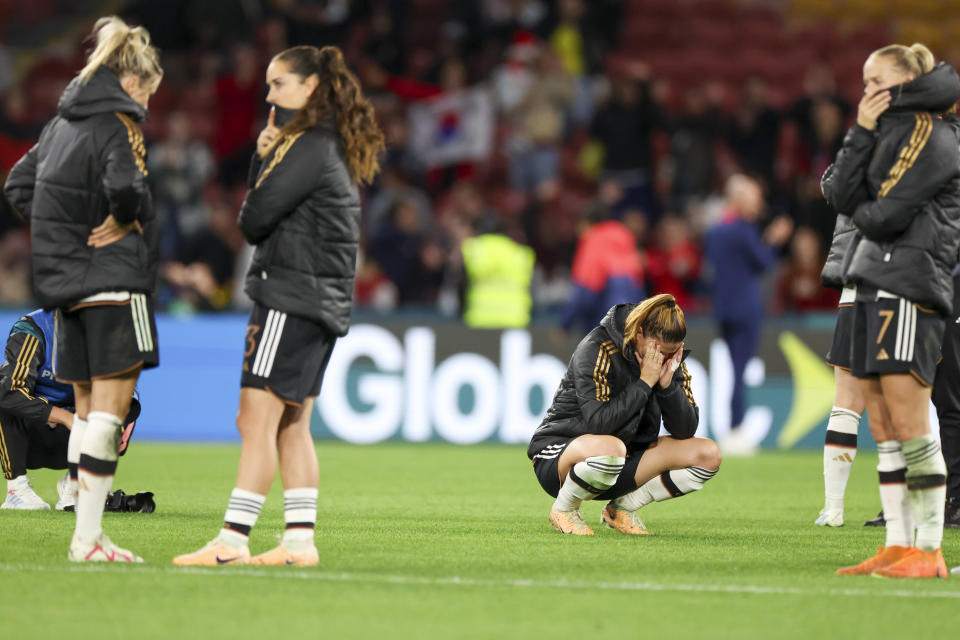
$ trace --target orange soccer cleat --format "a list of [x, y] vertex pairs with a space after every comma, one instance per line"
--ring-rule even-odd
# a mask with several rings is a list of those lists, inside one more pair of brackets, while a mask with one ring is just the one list
[[282, 545], [280, 545], [266, 552], [255, 556], [250, 559], [250, 564], [259, 565], [282, 566], [317, 566], [319, 561], [317, 548], [313, 546], [306, 550], [301, 552], [292, 552]]
[[622, 509], [617, 509], [613, 503], [608, 503], [604, 508], [602, 512], [602, 518], [607, 527], [611, 528], [626, 534], [635, 535], [645, 535], [649, 534], [645, 527], [644, 523], [638, 518], [635, 511], [629, 511]]
[[948, 578], [949, 574], [940, 548], [928, 551], [913, 548], [910, 553], [893, 564], [875, 571], [874, 575], [890, 578]]
[[878, 546], [878, 553], [874, 556], [854, 566], [845, 567], [837, 570], [835, 574], [842, 575], [869, 575], [874, 573], [879, 570], [887, 567], [907, 556], [914, 548], [892, 545], [885, 548]]
[[594, 535], [594, 533], [585, 522], [578, 510], [568, 511], [563, 511], [551, 510], [549, 518], [552, 525], [562, 533], [576, 535]]
[[197, 551], [175, 557], [172, 562], [177, 566], [207, 566], [238, 565], [247, 564], [251, 558], [247, 547], [240, 548], [232, 547], [215, 539]]

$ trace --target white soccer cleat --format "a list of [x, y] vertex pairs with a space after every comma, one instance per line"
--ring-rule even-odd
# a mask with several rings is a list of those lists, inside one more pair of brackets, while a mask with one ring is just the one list
[[59, 511], [74, 511], [77, 494], [77, 488], [76, 484], [71, 483], [69, 473], [60, 478], [56, 484], [59, 498], [54, 508]]
[[25, 510], [50, 510], [50, 506], [35, 493], [26, 475], [23, 475], [11, 480], [8, 480], [6, 498], [4, 502], [0, 505], [0, 509]]
[[93, 541], [84, 541], [74, 537], [69, 550], [68, 559], [72, 562], [98, 562], [121, 563], [142, 563], [143, 559], [130, 551], [119, 547], [112, 542], [103, 532]]
[[823, 509], [815, 521], [815, 525], [819, 526], [836, 527], [840, 527], [844, 525], [844, 516], [842, 510], [833, 510]]

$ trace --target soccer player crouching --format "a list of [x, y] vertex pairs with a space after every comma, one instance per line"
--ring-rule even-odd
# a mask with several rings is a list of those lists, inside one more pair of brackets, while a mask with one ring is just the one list
[[[7, 493], [0, 509], [29, 510], [49, 510], [50, 506], [35, 493], [26, 475], [27, 469], [70, 469], [57, 484], [59, 498], [55, 509], [73, 511], [76, 497], [76, 484], [79, 456], [78, 443], [74, 440], [74, 450], [70, 451], [68, 443], [74, 419], [74, 394], [72, 385], [56, 381], [53, 371], [54, 325], [54, 311], [37, 310], [19, 318], [10, 331], [5, 348], [5, 360], [0, 367], [0, 465], [7, 480]], [[125, 453], [141, 408], [136, 395], [132, 400], [120, 435], [119, 456]]]
[[[690, 376], [683, 362], [689, 351], [682, 347], [686, 332], [684, 315], [671, 294], [660, 294], [637, 304], [619, 304], [610, 309], [600, 324], [580, 342], [543, 421], [535, 433], [527, 450], [543, 490], [556, 498], [550, 514], [550, 523], [561, 532], [577, 535], [594, 535], [578, 511], [582, 500], [609, 500], [601, 515], [607, 526], [627, 534], [648, 534], [636, 511], [649, 503], [674, 498], [701, 489], [704, 483], [715, 475], [722, 460], [719, 448], [712, 440], [694, 437], [700, 415], [691, 391]], [[661, 421], [670, 435], [658, 437]]]

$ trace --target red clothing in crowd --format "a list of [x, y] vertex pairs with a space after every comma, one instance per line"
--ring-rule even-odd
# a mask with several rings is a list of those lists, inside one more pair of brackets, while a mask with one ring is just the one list
[[214, 143], [214, 150], [218, 158], [228, 158], [248, 145], [256, 136], [255, 125], [258, 107], [261, 101], [262, 86], [257, 82], [252, 82], [247, 86], [240, 86], [233, 75], [227, 75], [217, 79], [216, 90], [219, 103], [219, 127]]
[[643, 282], [643, 269], [641, 255], [636, 245], [635, 235], [619, 221], [605, 221], [593, 225], [580, 237], [574, 259], [571, 276], [574, 282], [595, 292], [602, 292], [608, 279], [618, 277], [629, 277], [640, 287]]
[[667, 293], [674, 296], [679, 306], [684, 309], [692, 308], [694, 297], [693, 288], [696, 284], [700, 274], [702, 258], [699, 247], [693, 242], [689, 240], [667, 248], [650, 246], [647, 251], [647, 276], [652, 288], [651, 294]]
[[782, 310], [788, 312], [794, 312], [835, 310], [839, 301], [840, 292], [830, 288], [822, 287], [820, 280], [820, 269], [805, 269], [796, 265], [786, 264], [783, 268], [779, 283], [778, 291]]

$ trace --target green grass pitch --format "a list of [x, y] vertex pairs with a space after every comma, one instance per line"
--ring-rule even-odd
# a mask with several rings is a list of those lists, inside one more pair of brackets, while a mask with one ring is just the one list
[[[654, 536], [629, 537], [597, 526], [594, 537], [561, 536], [546, 521], [551, 499], [541, 492], [522, 447], [389, 444], [367, 447], [319, 442], [321, 477], [318, 532], [321, 566], [315, 569], [256, 567], [178, 569], [169, 565], [172, 556], [198, 548], [218, 531], [240, 452], [237, 446], [165, 445], [135, 442], [120, 466], [116, 488], [155, 491], [159, 510], [153, 514], [106, 514], [105, 529], [117, 541], [145, 557], [141, 566], [70, 565], [65, 557], [73, 525], [71, 513], [0, 511], [0, 607], [4, 630], [13, 638], [429, 638], [729, 637], [734, 638], [934, 638], [950, 630], [960, 602], [960, 576], [947, 580], [901, 581], [833, 575], [834, 569], [872, 555], [884, 532], [861, 525], [878, 511], [874, 455], [862, 454], [856, 461], [847, 499], [847, 527], [826, 530], [812, 525], [822, 501], [821, 452], [765, 453], [756, 458], [725, 460], [720, 472], [700, 493], [647, 507], [641, 514]], [[273, 546], [282, 527], [282, 495], [275, 486], [250, 542], [254, 554]], [[35, 487], [46, 500], [55, 501], [57, 472], [32, 472]], [[945, 531], [944, 550], [949, 566], [960, 564], [960, 531]], [[592, 502], [583, 509], [589, 524], [597, 524], [601, 504]]]

